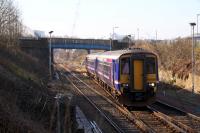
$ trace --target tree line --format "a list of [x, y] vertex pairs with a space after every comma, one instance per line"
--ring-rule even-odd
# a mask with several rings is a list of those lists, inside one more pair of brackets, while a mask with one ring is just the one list
[[23, 28], [22, 23], [20, 16], [20, 12], [18, 8], [15, 5], [13, 0], [0, 0], [0, 46], [7, 46], [5, 47], [16, 46], [17, 44], [17, 39], [20, 35], [21, 36]]
[[[158, 55], [159, 61], [159, 67], [160, 69], [172, 71], [172, 75], [175, 76], [175, 75], [179, 77], [177, 78], [184, 79], [188, 79], [189, 75], [192, 71], [192, 42], [190, 37], [186, 37], [188, 38], [178, 38], [171, 40], [165, 40], [154, 42], [143, 41], [137, 42], [135, 47], [139, 47], [150, 50], [150, 51], [154, 52]], [[194, 74], [200, 75], [200, 51], [199, 53], [200, 49], [199, 47], [195, 47], [195, 59], [196, 73]]]

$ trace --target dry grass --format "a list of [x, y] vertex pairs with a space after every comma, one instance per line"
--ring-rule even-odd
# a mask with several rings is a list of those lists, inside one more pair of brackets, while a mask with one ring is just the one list
[[[164, 81], [170, 83], [174, 82], [174, 84], [179, 86], [179, 87], [191, 90], [191, 74], [192, 70], [191, 53], [191, 40], [187, 38], [185, 39], [181, 39], [179, 38], [170, 43], [168, 42], [162, 41], [156, 44], [150, 44], [152, 43], [142, 41], [138, 43], [135, 47], [139, 47], [150, 50], [150, 51], [154, 52], [158, 55], [159, 61], [159, 68], [160, 74], [159, 74], [161, 81]], [[195, 78], [196, 90], [200, 92], [200, 80], [199, 82], [200, 76], [200, 48], [196, 48], [195, 50], [196, 68], [196, 72], [195, 70], [196, 75]], [[176, 79], [176, 82], [172, 81], [172, 79]]]
[[55, 94], [50, 92], [45, 86], [45, 80], [46, 74], [42, 67], [35, 62], [37, 61], [33, 59], [20, 51], [13, 52], [12, 50], [0, 49], [0, 132], [6, 132], [15, 133], [28, 132], [33, 133], [44, 132], [50, 132], [48, 128], [52, 109], [54, 104], [54, 98]]
[[[192, 90], [192, 76], [190, 73], [188, 79], [186, 80], [178, 78], [177, 76], [173, 77], [172, 71], [160, 70], [159, 73], [160, 81], [164, 81], [166, 83], [178, 86], [179, 87], [187, 90], [190, 91]], [[195, 91], [200, 93], [200, 76], [196, 75], [195, 76], [195, 82], [194, 80], [195, 86]]]

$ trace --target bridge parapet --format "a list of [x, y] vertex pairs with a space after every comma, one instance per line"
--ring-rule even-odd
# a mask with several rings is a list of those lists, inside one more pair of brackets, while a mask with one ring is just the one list
[[[84, 49], [91, 50], [89, 49], [100, 50], [110, 50], [110, 48], [113, 50], [123, 49], [128, 47], [128, 43], [119, 42], [116, 40], [110, 41], [112, 40], [94, 39], [82, 39], [64, 38], [51, 38], [51, 46], [54, 50], [54, 48], [67, 49]], [[19, 39], [20, 43], [20, 46], [23, 48], [49, 48], [49, 46], [50, 38], [42, 38], [38, 39], [34, 38], [21, 38]]]
[[65, 38], [53, 38], [51, 39], [52, 43], [52, 44], [56, 44], [57, 43], [62, 44], [60, 43], [65, 44], [73, 44], [71, 43], [76, 44], [99, 44], [106, 45], [110, 45], [110, 40], [96, 39], [79, 39]]
[[[52, 48], [58, 48], [75, 49], [96, 49], [109, 50], [110, 48], [111, 42], [110, 40], [96, 39], [80, 39], [64, 38], [52, 38], [51, 40]], [[50, 39], [49, 40], [50, 42]]]

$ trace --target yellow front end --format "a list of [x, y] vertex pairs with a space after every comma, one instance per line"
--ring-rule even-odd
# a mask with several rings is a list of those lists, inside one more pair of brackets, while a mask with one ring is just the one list
[[[158, 77], [157, 70], [157, 57], [154, 55], [148, 55], [141, 54], [143, 55], [131, 56], [122, 56], [120, 59], [120, 85], [121, 83], [120, 91], [122, 92], [123, 96], [123, 100], [130, 104], [128, 105], [134, 104], [135, 106], [138, 102], [139, 106], [143, 100], [144, 105], [155, 101], [155, 97], [157, 88]], [[127, 66], [128, 63], [128, 68]]]

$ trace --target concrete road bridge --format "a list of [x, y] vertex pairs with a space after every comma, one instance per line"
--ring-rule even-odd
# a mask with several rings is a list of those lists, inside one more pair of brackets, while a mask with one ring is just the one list
[[21, 38], [19, 39], [20, 43], [20, 46], [24, 48], [35, 48], [33, 47], [42, 48], [49, 48], [51, 42], [51, 48], [54, 49], [78, 49], [95, 50], [108, 50], [112, 49], [113, 45], [112, 41], [111, 40], [93, 39], [82, 39], [64, 38], [42, 38], [38, 39], [34, 38]]

